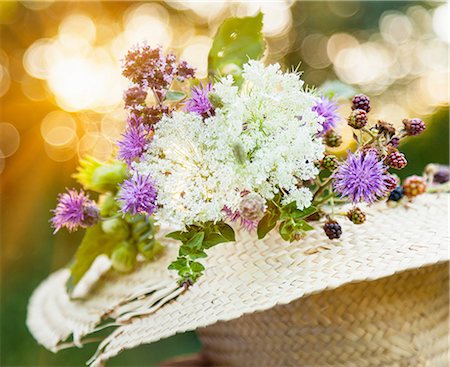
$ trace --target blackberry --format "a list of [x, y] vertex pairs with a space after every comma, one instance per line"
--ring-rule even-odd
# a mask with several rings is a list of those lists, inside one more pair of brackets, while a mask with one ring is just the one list
[[388, 199], [388, 201], [393, 201], [398, 202], [404, 195], [403, 189], [401, 186], [397, 186], [395, 189], [390, 192]]
[[384, 182], [386, 186], [389, 191], [394, 190], [396, 189], [399, 183], [399, 179], [398, 176], [389, 174], [384, 180]]
[[411, 176], [407, 178], [406, 178], [403, 184], [403, 189], [404, 193], [408, 198], [412, 198], [418, 195], [425, 193], [426, 189], [427, 189], [425, 181], [422, 177], [416, 176]]
[[369, 111], [370, 113], [370, 98], [367, 96], [363, 94], [357, 94], [359, 95], [355, 95], [352, 100], [353, 105], [352, 106], [352, 110], [360, 109], [363, 110], [368, 113]]
[[336, 156], [331, 154], [326, 154], [328, 155], [325, 155], [321, 162], [321, 166], [326, 169], [333, 171], [338, 167], [338, 161]]
[[347, 218], [355, 224], [360, 224], [364, 223], [366, 219], [366, 215], [365, 214], [360, 208], [356, 207], [347, 212]]
[[450, 171], [448, 167], [444, 167], [434, 174], [433, 179], [433, 183], [442, 184], [449, 182], [450, 178]]
[[338, 222], [337, 222], [333, 220], [329, 220], [324, 224], [323, 228], [325, 233], [329, 239], [338, 239], [341, 237], [342, 233], [342, 229]]
[[407, 135], [413, 136], [421, 134], [426, 128], [425, 124], [421, 119], [417, 118], [412, 118], [414, 119], [405, 119], [402, 121], [404, 126], [405, 132], [406, 130]]
[[348, 125], [356, 129], [360, 129], [366, 126], [366, 125], [368, 121], [367, 113], [365, 110], [359, 109], [354, 109], [348, 119]]
[[339, 147], [342, 143], [342, 138], [337, 132], [333, 130], [329, 130], [326, 134], [325, 133], [324, 140], [327, 146], [332, 147]]
[[403, 168], [407, 165], [407, 161], [405, 155], [397, 150], [398, 149], [391, 149], [385, 159], [385, 162], [388, 166], [399, 170]]

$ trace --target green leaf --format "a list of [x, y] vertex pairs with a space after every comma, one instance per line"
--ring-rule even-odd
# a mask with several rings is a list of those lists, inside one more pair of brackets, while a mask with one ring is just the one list
[[233, 228], [229, 225], [224, 222], [219, 222], [217, 225], [219, 232], [227, 241], [232, 242], [230, 241], [235, 241], [235, 234]]
[[204, 232], [200, 232], [196, 234], [189, 240], [183, 245], [187, 247], [187, 248], [196, 249], [200, 249], [202, 245], [205, 234]]
[[309, 231], [314, 229], [314, 227], [309, 224], [309, 223], [304, 220], [298, 220], [300, 221], [296, 221], [295, 227], [297, 228], [295, 229], [300, 229], [302, 231]]
[[170, 238], [181, 241], [183, 242], [187, 240], [187, 233], [182, 231], [173, 231], [175, 232], [171, 232], [166, 235], [167, 238]]
[[186, 96], [186, 94], [185, 93], [181, 91], [177, 91], [169, 90], [166, 94], [165, 99], [166, 101], [173, 102], [177, 102], [183, 100]]
[[292, 228], [289, 228], [289, 227], [284, 220], [283, 223], [282, 221], [279, 228], [279, 232], [284, 241], [289, 241], [291, 236]]
[[192, 271], [197, 272], [201, 272], [205, 270], [205, 268], [201, 263], [197, 262], [192, 262], [191, 261], [190, 266], [192, 270]]
[[217, 70], [222, 74], [226, 74], [226, 69], [230, 69], [230, 66], [236, 66], [240, 68], [250, 59], [258, 59], [262, 56], [265, 46], [262, 34], [262, 20], [263, 16], [261, 12], [254, 17], [232, 18], [226, 19], [219, 28], [216, 34], [210, 51], [208, 57], [208, 69], [210, 74], [214, 74]]
[[83, 239], [75, 254], [74, 260], [71, 266], [71, 278], [67, 285], [69, 293], [72, 289], [81, 279], [90, 267], [98, 255], [105, 254], [110, 256], [116, 245], [117, 241], [112, 240], [109, 236], [104, 233], [101, 228], [101, 223], [87, 229]]
[[257, 230], [258, 239], [261, 239], [265, 237], [267, 233], [271, 231], [276, 225], [278, 220], [278, 216], [276, 216], [270, 213], [268, 213], [259, 221], [258, 225]]

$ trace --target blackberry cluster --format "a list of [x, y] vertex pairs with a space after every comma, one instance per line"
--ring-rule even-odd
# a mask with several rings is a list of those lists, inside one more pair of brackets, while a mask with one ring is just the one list
[[385, 159], [385, 163], [390, 167], [399, 170], [403, 168], [407, 165], [407, 161], [405, 155], [397, 150], [398, 149], [392, 149], [388, 154]]
[[421, 134], [426, 128], [425, 124], [421, 119], [417, 118], [412, 118], [414, 119], [405, 119], [402, 121], [404, 126], [405, 132], [406, 130], [407, 135], [413, 136]]
[[326, 134], [325, 133], [324, 140], [327, 146], [332, 147], [339, 147], [342, 143], [342, 138], [338, 133], [333, 130], [329, 130]]
[[366, 126], [368, 119], [367, 113], [365, 110], [359, 109], [354, 109], [348, 119], [348, 125], [356, 129], [360, 129]]
[[333, 220], [329, 220], [324, 224], [323, 228], [325, 233], [329, 239], [338, 239], [341, 237], [342, 233], [342, 229], [338, 222], [337, 222]]
[[338, 166], [338, 160], [336, 156], [334, 155], [328, 154], [324, 156], [321, 163], [322, 167], [331, 171], [334, 171]]
[[357, 207], [352, 209], [347, 212], [347, 218], [355, 224], [360, 224], [364, 223], [366, 219], [366, 215], [365, 214], [360, 208]]
[[352, 110], [354, 110], [358, 109], [363, 110], [366, 112], [370, 112], [371, 107], [370, 106], [370, 101], [369, 97], [363, 94], [357, 94], [359, 95], [355, 95], [352, 100], [353, 105], [352, 106]]
[[421, 194], [425, 193], [425, 192], [427, 188], [425, 181], [422, 177], [416, 176], [411, 176], [407, 178], [406, 178], [403, 184], [403, 189], [404, 193], [408, 198], [412, 198]]
[[388, 201], [393, 201], [397, 202], [403, 198], [404, 194], [403, 189], [401, 186], [398, 186], [389, 194]]

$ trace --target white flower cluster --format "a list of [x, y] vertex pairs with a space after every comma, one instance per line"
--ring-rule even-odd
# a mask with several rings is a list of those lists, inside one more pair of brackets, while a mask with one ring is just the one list
[[299, 210], [311, 205], [312, 194], [308, 188], [298, 186], [299, 181], [315, 178], [319, 171], [313, 163], [323, 156], [324, 146], [317, 134], [321, 127], [316, 113], [311, 110], [317, 98], [313, 94], [303, 90], [303, 82], [296, 73], [283, 73], [278, 64], [265, 67], [261, 62], [251, 61], [244, 66], [243, 74], [244, 84], [238, 89], [230, 75], [214, 85], [214, 92], [224, 105], [216, 109], [214, 116], [204, 119], [196, 113], [176, 112], [170, 117], [164, 117], [157, 125], [154, 137], [142, 159], [132, 167], [137, 173], [150, 176], [154, 179], [158, 192], [158, 209], [156, 216], [158, 221], [181, 229], [194, 222], [216, 221], [224, 218], [223, 209], [225, 205], [233, 211], [238, 209], [242, 191], [254, 192], [269, 200], [281, 189], [284, 194], [283, 205], [295, 201]]

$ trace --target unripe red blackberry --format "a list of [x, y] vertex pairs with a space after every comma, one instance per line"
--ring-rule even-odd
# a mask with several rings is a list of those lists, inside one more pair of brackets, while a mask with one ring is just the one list
[[407, 165], [407, 161], [405, 155], [397, 150], [398, 149], [391, 149], [388, 153], [385, 159], [385, 162], [388, 166], [399, 170], [403, 168]]
[[403, 184], [403, 189], [404, 193], [408, 198], [412, 198], [421, 194], [425, 193], [427, 188], [425, 181], [422, 177], [416, 176], [411, 176], [407, 178], [406, 178]]
[[352, 110], [360, 109], [363, 110], [368, 113], [369, 111], [370, 113], [370, 98], [367, 96], [363, 94], [357, 94], [359, 95], [355, 95], [352, 100], [353, 105], [352, 106]]
[[325, 133], [324, 140], [327, 146], [332, 147], [339, 147], [342, 143], [342, 138], [337, 132], [333, 130], [329, 130], [326, 134]]
[[347, 212], [347, 218], [355, 224], [360, 224], [364, 223], [366, 219], [366, 215], [365, 214], [360, 208], [356, 207]]
[[406, 130], [407, 135], [413, 136], [421, 134], [426, 128], [425, 124], [421, 119], [417, 118], [412, 118], [414, 119], [405, 119], [402, 121], [404, 126], [405, 132]]
[[354, 109], [348, 119], [348, 125], [356, 129], [360, 129], [366, 126], [368, 119], [367, 112], [361, 109]]
[[385, 179], [384, 180], [386, 187], [389, 191], [391, 191], [397, 188], [399, 184], [399, 180], [398, 176], [394, 175], [387, 175]]
[[326, 154], [328, 155], [325, 155], [321, 162], [321, 166], [326, 169], [333, 171], [338, 167], [338, 160], [336, 156], [331, 154]]
[[339, 239], [342, 234], [342, 229], [338, 222], [337, 222], [333, 220], [329, 220], [324, 224], [323, 228], [325, 233], [329, 239]]

